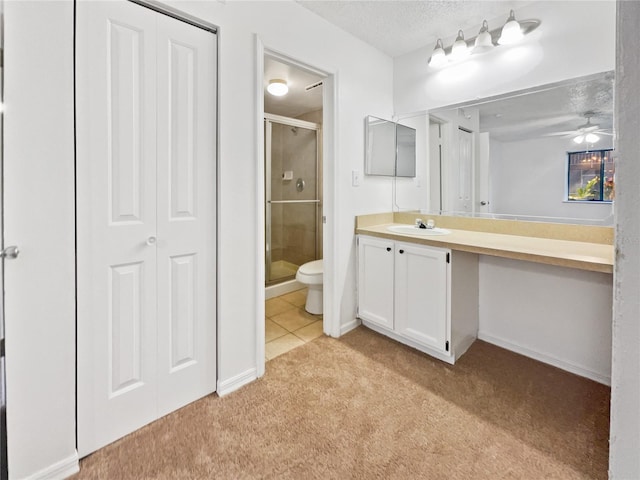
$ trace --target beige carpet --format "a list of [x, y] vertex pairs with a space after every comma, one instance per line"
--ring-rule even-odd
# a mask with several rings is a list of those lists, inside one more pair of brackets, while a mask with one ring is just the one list
[[267, 363], [266, 377], [222, 399], [212, 395], [184, 408], [84, 459], [76, 479], [255, 479], [363, 479], [382, 478], [405, 479], [563, 479], [607, 477], [609, 388], [479, 341], [452, 367], [361, 327], [337, 340], [323, 336]]

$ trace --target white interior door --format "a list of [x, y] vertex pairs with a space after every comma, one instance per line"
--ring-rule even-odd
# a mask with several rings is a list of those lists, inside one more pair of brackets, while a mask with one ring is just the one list
[[216, 37], [209, 32], [160, 14], [158, 18], [157, 85], [158, 90], [157, 163], [158, 186], [157, 219], [159, 357], [158, 361], [159, 387], [158, 403], [161, 416], [215, 390], [216, 368], [215, 340], [216, 334], [215, 316], [216, 244], [215, 206], [216, 202], [216, 116], [215, 79]]
[[215, 143], [215, 36], [127, 1], [115, 2], [78, 2], [76, 27], [77, 122], [78, 404], [78, 451], [83, 456], [177, 408], [215, 390], [215, 211], [216, 172]]
[[455, 178], [457, 179], [456, 202], [455, 211], [460, 212], [473, 212], [473, 168], [474, 162], [473, 139], [473, 134], [465, 129], [458, 128], [458, 155], [457, 170]]

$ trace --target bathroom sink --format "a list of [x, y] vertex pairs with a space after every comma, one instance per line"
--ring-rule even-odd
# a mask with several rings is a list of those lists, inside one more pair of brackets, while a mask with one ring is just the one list
[[412, 225], [393, 225], [386, 228], [391, 232], [410, 235], [428, 236], [432, 236], [445, 235], [451, 233], [449, 230], [441, 228], [436, 227], [431, 229], [422, 229]]

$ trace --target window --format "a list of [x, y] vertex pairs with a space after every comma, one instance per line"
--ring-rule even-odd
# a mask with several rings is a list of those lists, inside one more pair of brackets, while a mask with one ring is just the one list
[[612, 201], [614, 197], [614, 174], [615, 172], [612, 149], [600, 150], [576, 152], [568, 152], [568, 201], [585, 201], [608, 202]]

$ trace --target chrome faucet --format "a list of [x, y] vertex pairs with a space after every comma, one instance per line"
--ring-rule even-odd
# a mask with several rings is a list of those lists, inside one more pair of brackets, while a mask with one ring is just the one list
[[430, 219], [429, 219], [426, 224], [424, 223], [422, 219], [417, 219], [416, 218], [415, 223], [416, 228], [425, 229], [432, 229], [436, 226], [434, 220]]

